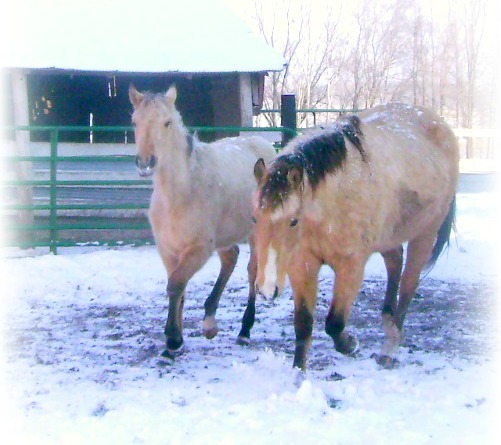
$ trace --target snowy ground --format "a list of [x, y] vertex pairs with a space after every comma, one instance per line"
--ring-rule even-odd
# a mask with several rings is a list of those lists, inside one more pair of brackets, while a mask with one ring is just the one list
[[3, 267], [3, 386], [2, 439], [8, 444], [206, 444], [406, 444], [494, 444], [499, 422], [494, 417], [500, 404], [497, 349], [499, 329], [496, 298], [499, 197], [493, 190], [465, 190], [458, 195], [458, 234], [431, 274], [424, 279], [407, 317], [406, 340], [401, 348], [399, 368], [383, 370], [369, 357], [379, 350], [383, 337], [379, 314], [385, 282], [381, 260], [376, 256], [369, 262], [363, 287], [354, 307], [350, 328], [359, 336], [361, 347], [357, 357], [344, 357], [334, 350], [330, 339], [322, 330], [334, 280], [329, 269], [322, 269], [313, 345], [309, 355], [309, 370], [303, 382], [291, 368], [294, 341], [289, 290], [275, 302], [260, 300], [251, 346], [243, 349], [235, 344], [246, 300], [246, 274], [247, 246], [243, 246], [237, 269], [224, 293], [218, 315], [220, 334], [209, 342], [201, 333], [202, 304], [217, 276], [218, 261], [214, 257], [189, 285], [185, 315], [186, 353], [171, 366], [160, 360], [167, 303], [164, 297], [166, 276], [154, 247], [112, 250], [68, 249], [58, 256], [29, 252], [6, 251]]

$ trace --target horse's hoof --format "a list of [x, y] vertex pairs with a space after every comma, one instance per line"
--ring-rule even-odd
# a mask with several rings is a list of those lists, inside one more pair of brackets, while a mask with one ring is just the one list
[[175, 361], [176, 357], [178, 357], [183, 354], [184, 350], [184, 347], [181, 347], [181, 348], [174, 350], [167, 348], [163, 351], [161, 355], [163, 358], [168, 360], [169, 364], [173, 364]]
[[208, 339], [212, 339], [217, 335], [218, 331], [217, 327], [214, 328], [205, 330], [204, 328], [203, 332], [204, 336]]
[[167, 349], [163, 351], [161, 355], [161, 359], [159, 363], [161, 365], [170, 365], [170, 366], [174, 365], [175, 361], [175, 357], [174, 356], [169, 349]]
[[335, 342], [335, 349], [339, 352], [345, 355], [354, 355], [358, 351], [359, 347], [359, 341], [355, 336], [350, 334], [346, 334], [346, 335], [336, 341]]
[[295, 367], [293, 369], [293, 383], [295, 387], [299, 389], [303, 383], [307, 380], [307, 377], [306, 370]]
[[202, 326], [202, 330], [204, 335], [207, 339], [211, 339], [215, 337], [217, 335], [218, 331], [217, 324], [214, 318], [215, 317], [206, 317], [203, 321]]
[[236, 341], [237, 345], [244, 346], [249, 346], [250, 344], [250, 338], [248, 337], [242, 336], [238, 336]]
[[400, 363], [398, 359], [384, 354], [372, 354], [371, 357], [375, 359], [376, 363], [385, 369], [394, 369], [398, 367]]
[[182, 339], [181, 340], [171, 339], [167, 339], [166, 345], [166, 349], [162, 355], [166, 353], [173, 357], [181, 355], [184, 351], [184, 343]]

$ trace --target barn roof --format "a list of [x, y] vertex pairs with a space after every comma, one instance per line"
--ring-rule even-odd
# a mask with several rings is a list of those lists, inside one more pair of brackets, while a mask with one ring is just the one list
[[9, 10], [0, 62], [4, 67], [19, 68], [141, 73], [183, 72], [188, 73], [280, 71], [286, 62], [283, 57], [256, 35], [220, 0], [17, 0]]

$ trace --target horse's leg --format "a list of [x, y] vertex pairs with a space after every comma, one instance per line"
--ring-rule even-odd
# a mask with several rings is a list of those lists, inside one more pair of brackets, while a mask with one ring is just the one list
[[436, 232], [432, 233], [428, 233], [408, 242], [406, 264], [400, 280], [400, 288], [397, 308], [392, 316], [388, 316], [385, 320], [385, 329], [386, 339], [381, 351], [381, 355], [377, 362], [383, 365], [391, 366], [396, 360], [394, 357], [403, 338], [403, 323], [408, 308], [415, 294], [419, 279], [420, 274], [431, 254], [434, 241], [436, 237]]
[[179, 256], [169, 272], [167, 287], [167, 294], [169, 301], [169, 307], [167, 321], [165, 329], [167, 348], [166, 355], [171, 356], [173, 352], [179, 351], [183, 344], [183, 338], [182, 334], [183, 326], [183, 311], [186, 286], [189, 280], [206, 262], [211, 254], [210, 250], [204, 247], [197, 246], [188, 249]]
[[293, 366], [305, 371], [306, 369], [306, 358], [311, 342], [313, 327], [314, 315], [317, 299], [318, 273], [321, 265], [316, 259], [311, 258], [306, 260], [296, 268], [289, 269], [289, 276], [293, 292], [294, 308], [295, 349]]
[[382, 254], [387, 272], [387, 286], [382, 310], [383, 316], [388, 313], [391, 317], [396, 312], [397, 306], [397, 297], [403, 265], [403, 247], [399, 246], [398, 248], [386, 252], [380, 253]]
[[249, 285], [249, 293], [247, 306], [242, 319], [242, 326], [239, 334], [237, 338], [237, 344], [244, 345], [248, 345], [250, 342], [250, 333], [255, 321], [255, 312], [256, 290], [255, 284], [257, 273], [257, 258], [255, 250], [254, 239], [252, 234], [249, 239], [250, 256], [247, 268]]
[[[383, 329], [388, 342], [400, 342], [400, 333], [393, 322], [393, 318], [397, 311], [397, 297], [402, 270], [403, 260], [403, 247], [399, 246], [398, 248], [385, 252], [381, 253], [384, 260], [387, 272], [387, 286], [382, 311]], [[380, 359], [378, 356], [378, 362]]]
[[334, 295], [329, 312], [326, 319], [325, 329], [328, 335], [333, 338], [336, 350], [347, 355], [355, 352], [358, 348], [358, 341], [355, 336], [351, 334], [345, 329], [349, 316], [351, 312], [352, 304], [359, 291], [363, 277], [365, 261], [353, 259], [345, 259], [340, 261], [335, 270], [335, 278]]
[[203, 322], [203, 332], [206, 338], [211, 339], [216, 335], [218, 331], [215, 316], [219, 303], [221, 295], [234, 269], [238, 259], [239, 249], [237, 245], [233, 245], [230, 249], [217, 251], [221, 262], [221, 267], [219, 275], [214, 287], [209, 296], [206, 300], [204, 305], [205, 309], [205, 314]]

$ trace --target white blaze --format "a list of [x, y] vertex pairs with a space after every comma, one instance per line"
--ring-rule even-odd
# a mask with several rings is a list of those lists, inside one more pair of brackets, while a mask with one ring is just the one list
[[263, 295], [270, 298], [274, 296], [275, 291], [277, 284], [277, 254], [274, 248], [270, 245], [268, 248], [268, 252], [266, 265], [264, 271], [264, 282], [260, 289]]

